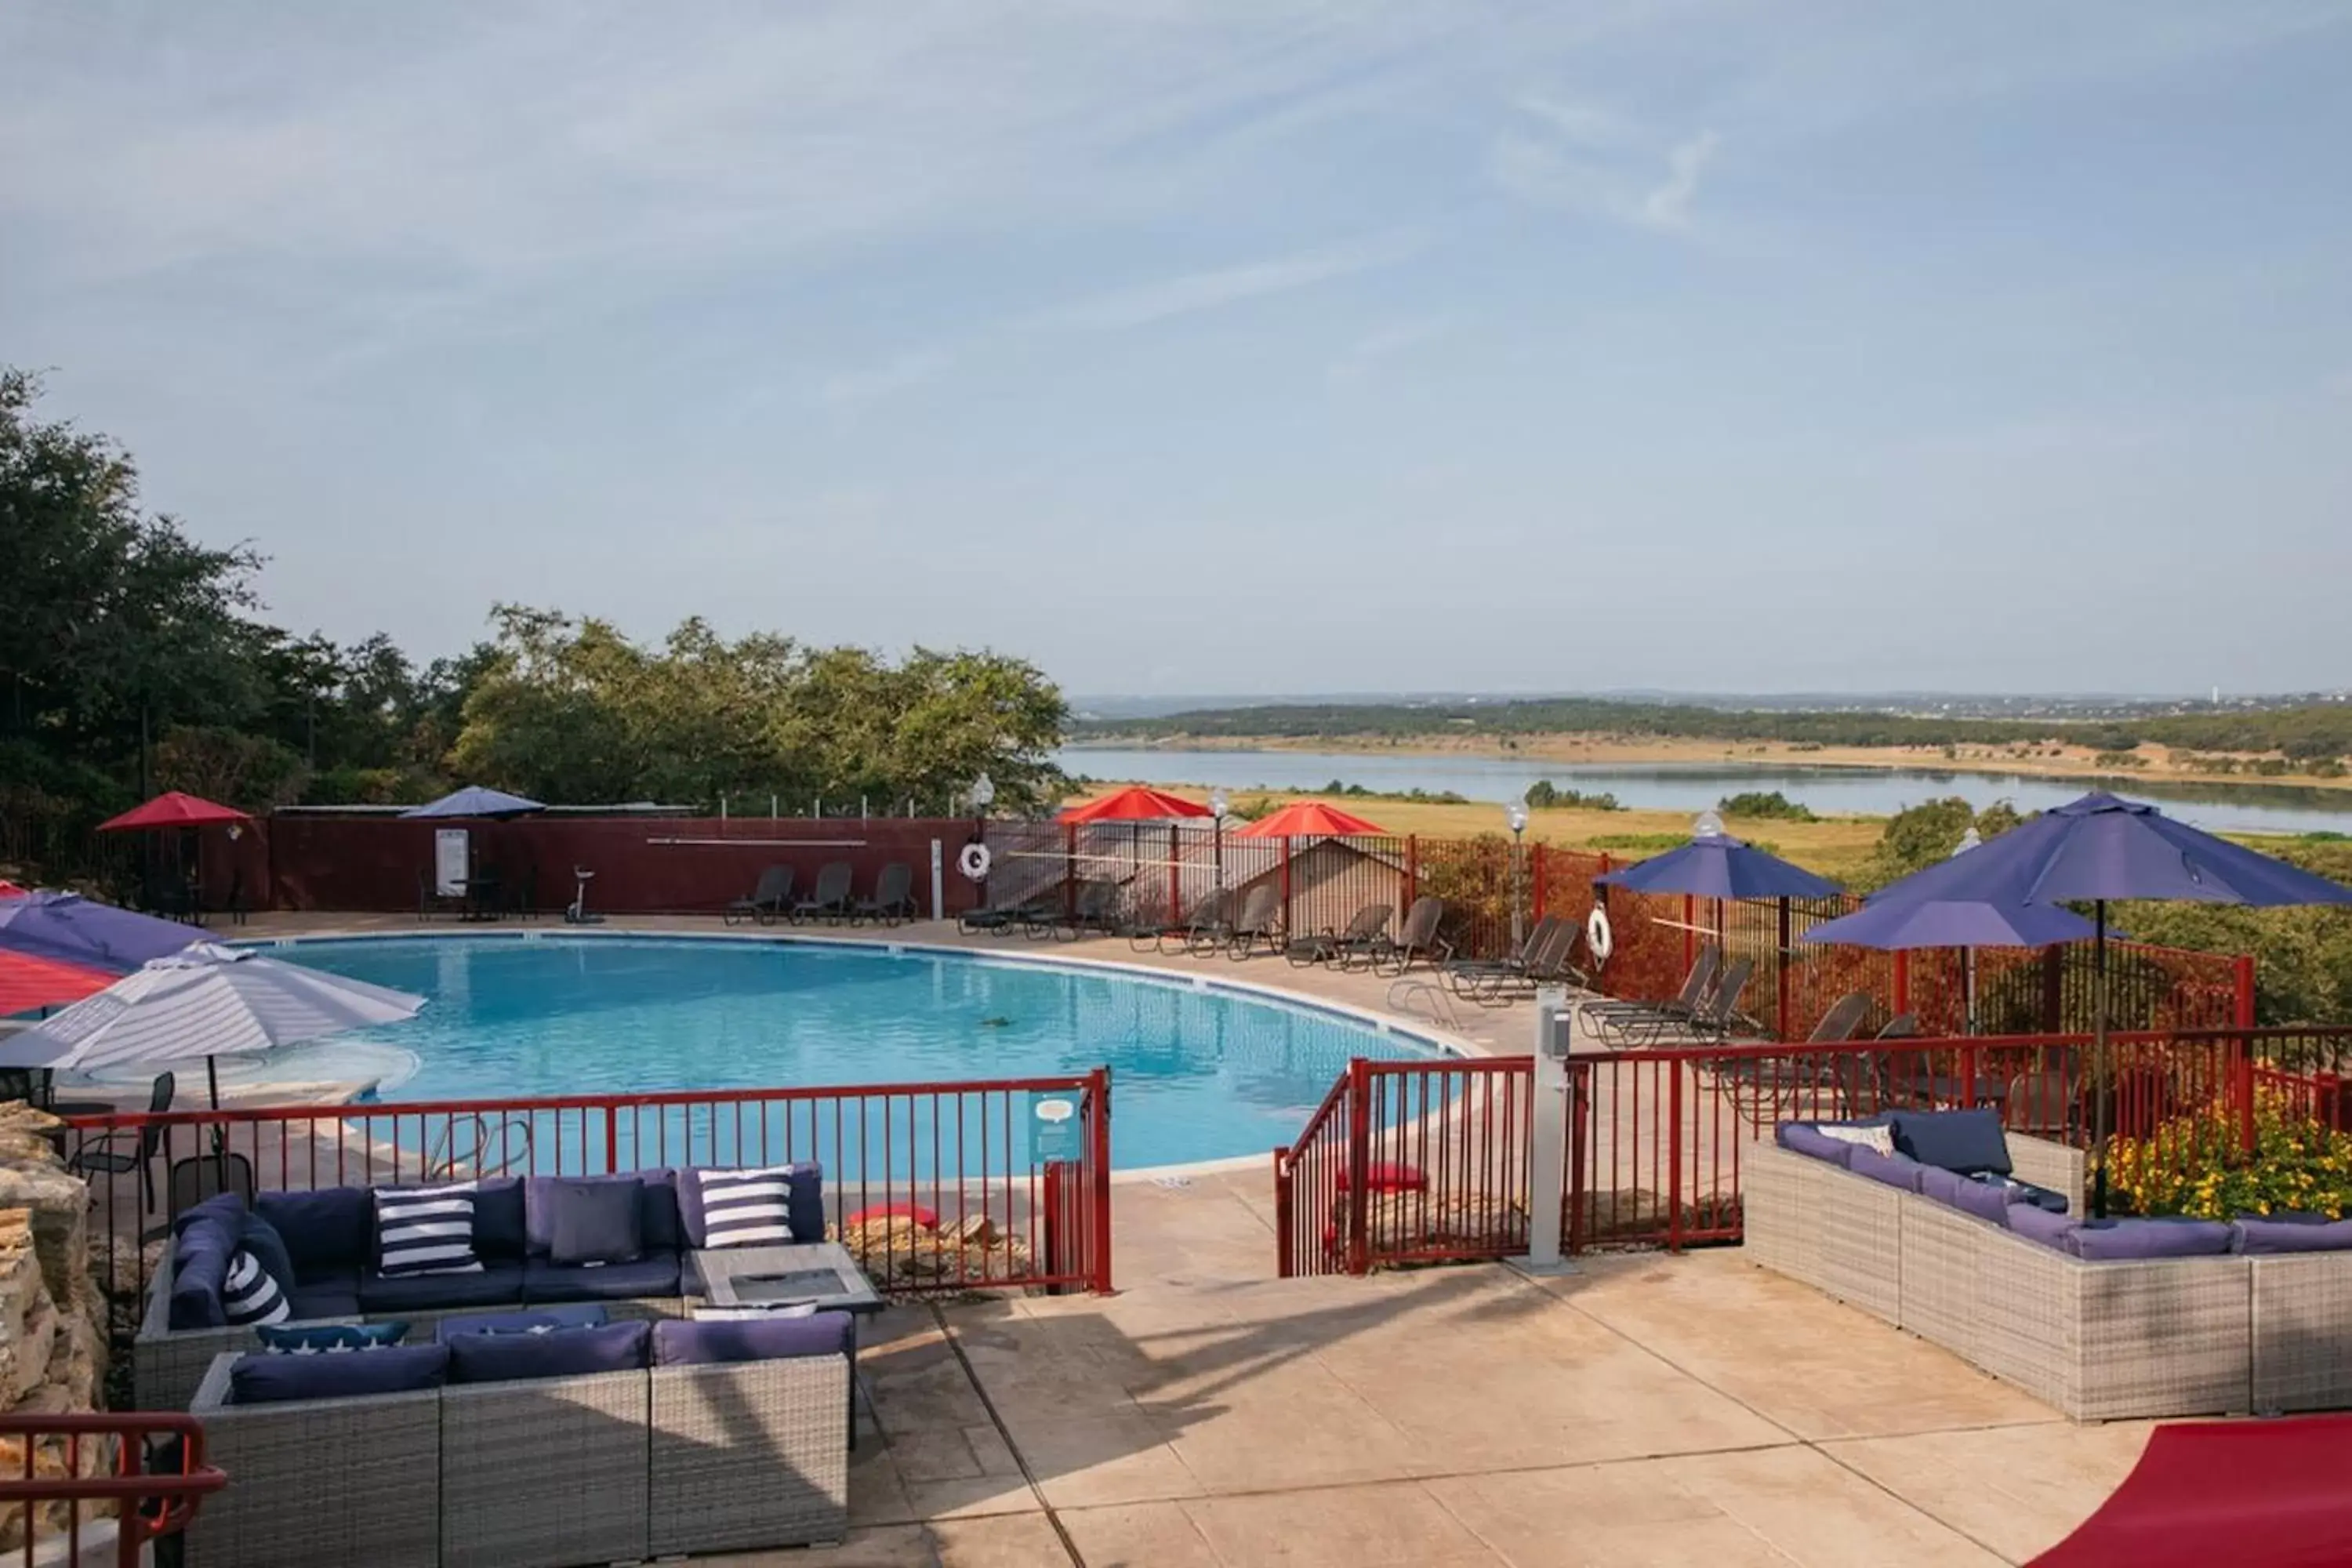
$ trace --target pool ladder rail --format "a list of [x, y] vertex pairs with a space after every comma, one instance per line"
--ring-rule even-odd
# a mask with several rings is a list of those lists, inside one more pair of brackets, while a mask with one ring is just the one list
[[[532, 1169], [533, 1129], [529, 1115], [480, 1112], [452, 1118], [427, 1154], [424, 1179], [429, 1182], [455, 1179], [466, 1174], [476, 1180], [499, 1178], [520, 1171], [527, 1173]], [[473, 1135], [470, 1152], [462, 1157], [457, 1146], [460, 1128], [469, 1128]]]

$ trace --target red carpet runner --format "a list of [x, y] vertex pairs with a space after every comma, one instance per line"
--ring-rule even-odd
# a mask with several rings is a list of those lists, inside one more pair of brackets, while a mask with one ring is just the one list
[[2217, 1564], [2258, 1568], [2284, 1565], [2352, 1564], [2352, 1415], [2162, 1426], [2156, 1429], [2136, 1468], [2102, 1508], [2057, 1547], [2035, 1561], [2034, 1568], [2086, 1568], [2111, 1564], [2142, 1568]]

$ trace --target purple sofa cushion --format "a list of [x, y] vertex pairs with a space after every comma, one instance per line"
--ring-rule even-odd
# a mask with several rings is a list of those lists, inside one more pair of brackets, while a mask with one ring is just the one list
[[240, 1357], [230, 1369], [230, 1404], [247, 1405], [425, 1391], [441, 1386], [450, 1363], [446, 1348], [437, 1344], [402, 1344], [359, 1352], [300, 1354], [261, 1352]]
[[223, 1222], [217, 1215], [208, 1215], [186, 1227], [173, 1243], [173, 1268], [167, 1321], [171, 1330], [188, 1330], [226, 1326], [227, 1321], [223, 1298], [228, 1268], [240, 1242], [241, 1226]]
[[512, 1308], [525, 1301], [525, 1265], [518, 1260], [488, 1263], [479, 1270], [467, 1273], [397, 1275], [365, 1274], [359, 1280], [358, 1294], [363, 1311], [370, 1315], [402, 1314], [467, 1309]]
[[853, 1318], [845, 1311], [823, 1311], [806, 1317], [703, 1322], [666, 1321], [654, 1325], [654, 1361], [656, 1365], [687, 1365], [851, 1354], [855, 1338]]
[[531, 1177], [523, 1182], [528, 1256], [536, 1258], [547, 1258], [553, 1244], [556, 1223], [556, 1188], [582, 1184], [638, 1183], [639, 1241], [645, 1252], [676, 1251], [691, 1245], [681, 1218], [677, 1172], [667, 1167], [573, 1178]]
[[212, 1195], [181, 1212], [171, 1221], [171, 1230], [175, 1237], [184, 1234], [192, 1226], [203, 1223], [219, 1223], [228, 1225], [233, 1231], [242, 1226], [247, 1213], [245, 1199], [239, 1192], [225, 1191]]
[[278, 1231], [292, 1257], [299, 1280], [306, 1285], [347, 1266], [373, 1265], [374, 1245], [373, 1204], [365, 1187], [336, 1187], [302, 1191], [265, 1191], [257, 1195], [254, 1209]]
[[2001, 1184], [1957, 1176], [1952, 1205], [1961, 1211], [1997, 1226], [2007, 1226], [2007, 1212], [2011, 1205], [2011, 1194]]
[[2330, 1221], [2319, 1214], [2279, 1214], [2265, 1215], [2241, 1215], [2236, 1223], [2237, 1237], [2235, 1250], [2247, 1255], [2270, 1255], [2343, 1250], [2352, 1250], [2352, 1219]]
[[2134, 1260], [2226, 1255], [2231, 1248], [2234, 1228], [2226, 1222], [2168, 1218], [2122, 1218], [2078, 1222], [2066, 1246], [2071, 1255], [2088, 1261]]
[[544, 1334], [476, 1333], [457, 1335], [446, 1340], [451, 1384], [520, 1381], [628, 1371], [646, 1368], [652, 1325], [640, 1320], [590, 1327], [562, 1329]]
[[524, 1265], [523, 1300], [533, 1307], [552, 1302], [595, 1301], [671, 1297], [680, 1295], [681, 1267], [679, 1254], [656, 1251], [627, 1263], [587, 1266], [562, 1265], [534, 1258]]
[[498, 1334], [536, 1333], [562, 1330], [602, 1326], [610, 1321], [605, 1308], [599, 1303], [554, 1306], [506, 1312], [453, 1315], [443, 1319], [435, 1326], [434, 1337], [446, 1342], [466, 1333]]
[[2012, 1204], [2006, 1206], [2003, 1222], [2013, 1234], [2062, 1252], [2069, 1250], [2068, 1242], [2077, 1222], [2063, 1214], [2052, 1212], [2030, 1204]]
[[1856, 1145], [1828, 1137], [1808, 1123], [1780, 1123], [1776, 1129], [1775, 1137], [1780, 1146], [1791, 1152], [1844, 1167], [1848, 1165], [1850, 1154]]
[[1948, 1206], [1959, 1207], [1959, 1185], [1966, 1179], [1939, 1167], [1927, 1166], [1920, 1171], [1917, 1191], [1923, 1196]]
[[2006, 1175], [2013, 1169], [1998, 1110], [1989, 1108], [1942, 1111], [1897, 1113], [1891, 1121], [1897, 1151], [1921, 1163], [1969, 1174], [1988, 1171]]
[[1888, 1157], [1864, 1147], [1855, 1146], [1846, 1166], [1852, 1173], [1904, 1191], [1918, 1193], [1925, 1168], [1916, 1161], [1899, 1155]]

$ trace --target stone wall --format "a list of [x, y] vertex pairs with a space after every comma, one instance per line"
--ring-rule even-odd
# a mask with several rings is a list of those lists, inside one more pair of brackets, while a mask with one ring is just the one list
[[[56, 1120], [18, 1101], [0, 1105], [0, 1409], [12, 1414], [56, 1414], [95, 1409], [104, 1371], [106, 1307], [92, 1278], [89, 1255], [89, 1192], [84, 1182], [64, 1171], [59, 1154], [41, 1132], [58, 1125]], [[45, 1440], [33, 1458], [36, 1475], [65, 1475], [67, 1454], [62, 1440]], [[21, 1549], [24, 1530], [23, 1509], [13, 1506], [0, 1511], [0, 1551]], [[22, 1476], [25, 1461], [22, 1441], [0, 1436], [0, 1475]], [[86, 1475], [111, 1468], [110, 1452], [85, 1438], [79, 1467]], [[44, 1537], [63, 1526], [66, 1505], [47, 1505], [37, 1530]]]

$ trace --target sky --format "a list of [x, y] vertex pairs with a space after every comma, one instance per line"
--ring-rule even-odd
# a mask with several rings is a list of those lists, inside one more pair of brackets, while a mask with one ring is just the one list
[[45, 411], [111, 434], [138, 458], [147, 502], [209, 541], [254, 541], [271, 617], [351, 641], [381, 628], [423, 657], [464, 648], [501, 599], [603, 616], [647, 638], [688, 616], [827, 643], [996, 647], [1085, 693], [1507, 689], [2252, 691], [2352, 681], [2343, 608], [2352, 543], [2352, 2], [1756, 0], [1079, 0], [705, 5], [205, 4], [23, 0], [0, 9], [0, 361], [46, 373]]

